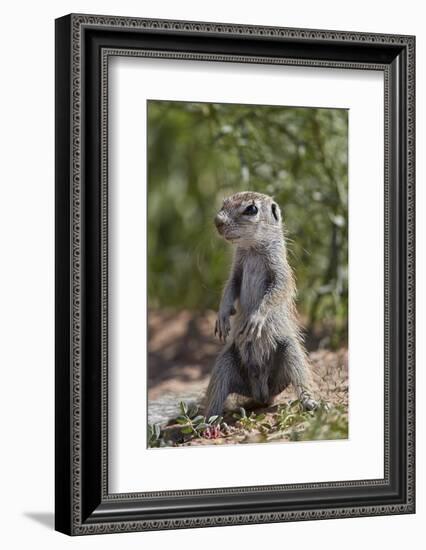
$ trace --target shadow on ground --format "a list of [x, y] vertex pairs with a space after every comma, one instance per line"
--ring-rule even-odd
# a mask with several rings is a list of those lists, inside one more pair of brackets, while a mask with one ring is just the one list
[[53, 512], [24, 512], [24, 516], [35, 521], [36, 522], [52, 530], [54, 529], [54, 516]]

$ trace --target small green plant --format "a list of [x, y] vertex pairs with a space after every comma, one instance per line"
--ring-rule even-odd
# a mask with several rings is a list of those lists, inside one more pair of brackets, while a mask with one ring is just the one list
[[301, 425], [292, 429], [289, 437], [291, 441], [325, 440], [340, 439], [346, 439], [348, 436], [348, 417], [347, 412], [343, 406], [337, 405], [331, 408], [325, 405], [320, 405], [313, 415], [309, 415]]
[[163, 440], [161, 436], [162, 436], [162, 432], [160, 424], [156, 423], [157, 424], [148, 424], [147, 436], [148, 438], [148, 447], [149, 447], [153, 448], [162, 446]]
[[305, 411], [302, 406], [299, 400], [294, 400], [285, 405], [280, 405], [278, 408], [276, 421], [278, 430], [281, 431], [285, 431], [292, 427], [307, 421], [315, 415], [315, 411]]
[[204, 436], [210, 439], [216, 438], [220, 436], [220, 429], [223, 417], [219, 415], [210, 416], [207, 420], [206, 417], [198, 414], [198, 407], [194, 404], [189, 405], [184, 402], [180, 402], [179, 406], [181, 415], [176, 420], [177, 424], [181, 425], [181, 433], [185, 435], [190, 435], [194, 437], [200, 437]]
[[161, 447], [195, 443], [203, 443], [204, 439], [221, 439], [219, 443], [227, 439], [232, 442], [250, 442], [299, 441], [329, 439], [344, 439], [348, 437], [348, 420], [347, 409], [342, 405], [329, 406], [326, 402], [321, 402], [315, 411], [305, 411], [298, 399], [270, 408], [265, 412], [257, 413], [253, 411], [249, 413], [242, 407], [232, 415], [234, 420], [228, 424], [224, 422], [222, 416], [217, 415], [207, 418], [199, 413], [198, 408], [194, 403], [189, 404], [184, 402], [179, 403], [179, 416], [163, 427], [158, 424], [148, 424], [148, 447]]
[[272, 427], [270, 423], [266, 421], [267, 416], [263, 413], [257, 414], [253, 411], [249, 416], [244, 408], [245, 407], [240, 407], [239, 412], [233, 414], [234, 419], [236, 419], [238, 425], [245, 430], [250, 432], [256, 429], [264, 433], [269, 431]]

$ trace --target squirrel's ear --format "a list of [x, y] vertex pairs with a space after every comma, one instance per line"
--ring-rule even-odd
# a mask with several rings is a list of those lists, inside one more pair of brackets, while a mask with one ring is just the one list
[[272, 203], [271, 209], [273, 217], [274, 217], [276, 221], [280, 221], [281, 219], [281, 213], [279, 207], [276, 203]]

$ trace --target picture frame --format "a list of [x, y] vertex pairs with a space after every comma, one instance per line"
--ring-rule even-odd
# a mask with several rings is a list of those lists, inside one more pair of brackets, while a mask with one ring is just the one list
[[[414, 282], [415, 122], [415, 40], [413, 36], [147, 19], [111, 16], [72, 14], [56, 20], [56, 134], [55, 178], [56, 182], [56, 248], [55, 473], [55, 529], [69, 535], [79, 535], [167, 529], [415, 513], [415, 461]], [[108, 492], [108, 200], [108, 61], [111, 56], [133, 56], [137, 53], [148, 58], [184, 59], [326, 68], [381, 71], [384, 76], [384, 321], [384, 478], [377, 479], [200, 489], [122, 493]]]

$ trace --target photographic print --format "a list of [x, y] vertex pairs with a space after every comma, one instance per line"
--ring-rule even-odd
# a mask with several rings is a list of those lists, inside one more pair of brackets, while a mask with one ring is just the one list
[[147, 105], [148, 212], [147, 217], [148, 251], [148, 442], [148, 448], [347, 439], [349, 395], [348, 378], [348, 109], [148, 100]]

